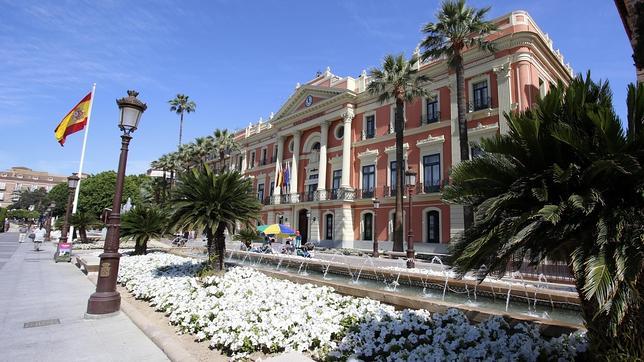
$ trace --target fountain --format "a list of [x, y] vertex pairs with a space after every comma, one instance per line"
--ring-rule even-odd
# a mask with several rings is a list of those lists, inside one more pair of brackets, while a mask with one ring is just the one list
[[[517, 270], [511, 274], [511, 277], [515, 279], [518, 277], [521, 281], [524, 287], [525, 294], [528, 306], [528, 310], [530, 313], [531, 309], [531, 306], [527, 288], [525, 281], [521, 272]], [[536, 311], [536, 299], [535, 301], [535, 313]]]
[[[515, 272], [498, 281], [485, 280], [481, 283], [468, 275], [464, 280], [451, 279], [449, 269], [440, 258], [435, 257], [425, 264], [425, 270], [409, 270], [398, 267], [393, 270], [380, 266], [378, 261], [368, 256], [358, 259], [336, 252], [319, 259], [313, 259], [296, 256], [280, 255], [266, 256], [262, 254], [254, 256], [252, 252], [234, 251], [227, 258], [240, 264], [249, 265], [267, 272], [293, 273], [292, 275], [306, 276], [306, 280], [312, 283], [320, 282], [334, 284], [360, 284], [360, 289], [384, 290], [383, 293], [395, 293], [403, 297], [420, 297], [425, 303], [434, 301], [441, 305], [451, 305], [458, 308], [496, 310], [500, 313], [522, 314], [540, 318], [551, 318], [555, 321], [571, 321], [580, 325], [578, 312], [568, 312], [558, 307], [569, 308], [575, 304], [569, 300], [575, 297], [558, 285], [554, 285], [552, 290], [545, 275], [540, 275], [538, 283], [531, 284], [521, 273]], [[483, 275], [487, 272], [487, 266], [483, 266], [474, 274]], [[549, 305], [548, 314], [544, 310], [543, 305]], [[527, 314], [525, 307], [524, 297], [528, 303]], [[499, 300], [497, 294], [506, 297]], [[523, 291], [516, 286], [523, 285]], [[246, 259], [254, 260], [249, 264]], [[507, 280], [509, 276], [515, 280]], [[331, 277], [334, 272], [337, 277]]]

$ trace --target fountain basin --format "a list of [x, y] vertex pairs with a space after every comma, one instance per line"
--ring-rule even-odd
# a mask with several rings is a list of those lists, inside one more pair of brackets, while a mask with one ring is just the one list
[[[283, 279], [302, 284], [309, 283], [321, 286], [332, 287], [339, 293], [356, 297], [368, 298], [388, 304], [400, 309], [408, 308], [413, 309], [424, 309], [434, 313], [443, 313], [452, 307], [464, 312], [470, 320], [476, 323], [482, 322], [492, 316], [499, 315], [498, 311], [474, 306], [456, 305], [451, 303], [424, 299], [381, 290], [376, 290], [358, 285], [352, 285], [329, 280], [321, 280], [291, 273], [258, 268], [257, 270], [271, 277]], [[522, 322], [529, 322], [537, 325], [544, 336], [554, 337], [583, 329], [582, 325], [540, 318], [517, 313], [503, 313], [502, 316], [512, 325]]]
[[[528, 285], [526, 286], [515, 284], [510, 288], [507, 282], [485, 280], [479, 284], [474, 280], [448, 278], [448, 287], [463, 290], [473, 290], [476, 284], [477, 293], [493, 298], [505, 299], [509, 291], [511, 300], [525, 300], [527, 294], [531, 300], [536, 299], [542, 303], [550, 303], [559, 308], [579, 310], [579, 299], [577, 293]], [[356, 273], [361, 270], [361, 278], [370, 279], [380, 279], [383, 275], [390, 278], [396, 278], [400, 273], [399, 283], [422, 287], [426, 284], [441, 286], [445, 283], [445, 276], [431, 275], [367, 266], [351, 265], [350, 268]], [[331, 262], [319, 259], [307, 259], [308, 268], [316, 268], [320, 270], [328, 268], [330, 273], [344, 275], [350, 275], [346, 265], [339, 262]], [[298, 267], [302, 262], [303, 257], [287, 257], [277, 254], [262, 254], [262, 259], [276, 265], [281, 261], [282, 266]], [[228, 251], [236, 259], [241, 259], [249, 254], [254, 258], [260, 254], [241, 251]]]

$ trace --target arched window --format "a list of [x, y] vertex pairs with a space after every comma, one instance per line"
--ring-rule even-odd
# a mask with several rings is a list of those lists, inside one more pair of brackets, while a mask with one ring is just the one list
[[430, 210], [426, 212], [426, 225], [427, 231], [426, 229], [427, 241], [429, 243], [440, 243], [440, 223], [439, 212], [436, 210]]
[[372, 241], [373, 239], [373, 214], [369, 212], [370, 213], [367, 213], [363, 214], [363, 240], [368, 240]]
[[313, 150], [319, 151], [320, 149], [320, 144], [319, 142], [315, 142], [312, 147], [312, 151]]
[[327, 214], [325, 217], [325, 239], [328, 240], [332, 240], [333, 238], [333, 214]]

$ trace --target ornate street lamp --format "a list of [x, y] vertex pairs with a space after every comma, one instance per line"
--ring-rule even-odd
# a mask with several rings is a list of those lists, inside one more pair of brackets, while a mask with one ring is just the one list
[[405, 180], [408, 192], [408, 224], [407, 247], [406, 255], [407, 257], [407, 268], [415, 268], [415, 253], [412, 238], [413, 237], [411, 221], [412, 205], [412, 192], [416, 184], [416, 173], [410, 167], [405, 173]]
[[[68, 176], [68, 198], [66, 207], [66, 211], [64, 219], [63, 227], [61, 231], [61, 235], [59, 239], [59, 243], [66, 243], [68, 238], [68, 234], [70, 225], [70, 220], [75, 189], [77, 186], [80, 178], [76, 175]], [[58, 256], [58, 249], [56, 254]]]
[[[378, 241], [377, 232], [375, 236], [374, 234], [372, 258], [373, 257], [375, 258], [379, 257], [378, 245]], [[373, 198], [375, 199], [372, 199], [374, 209], [378, 209], [380, 205], [380, 201], [376, 198]], [[377, 225], [376, 222], [375, 210], [374, 213], [374, 226]], [[373, 228], [377, 230], [377, 226]]]
[[123, 133], [121, 136], [122, 142], [112, 210], [109, 215], [107, 226], [107, 233], [103, 253], [99, 255], [100, 259], [96, 292], [91, 295], [88, 301], [87, 314], [92, 315], [102, 315], [117, 312], [120, 308], [120, 295], [116, 290], [116, 283], [121, 253], [118, 253], [120, 233], [120, 212], [126, 167], [129, 142], [132, 138], [131, 134], [137, 129], [142, 114], [148, 106], [137, 98], [138, 92], [131, 90], [127, 90], [128, 96], [115, 101], [120, 109], [119, 128]]

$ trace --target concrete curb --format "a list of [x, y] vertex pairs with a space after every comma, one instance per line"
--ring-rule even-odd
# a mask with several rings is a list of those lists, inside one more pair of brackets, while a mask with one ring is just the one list
[[[140, 313], [136, 308], [127, 301], [122, 298], [120, 308], [145, 335], [158, 347], [162, 350], [171, 361], [180, 362], [184, 362], [197, 361], [180, 343], [176, 341], [177, 335], [167, 333], [158, 329], [152, 324], [148, 322], [147, 318]], [[89, 273], [88, 278], [93, 284], [97, 284], [97, 277], [96, 273]]]

